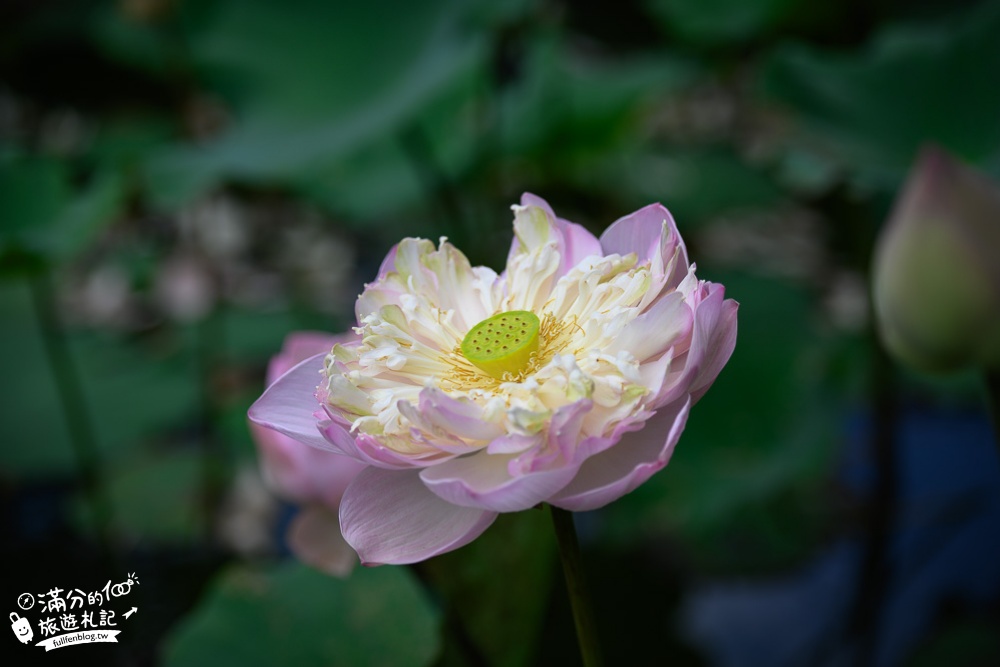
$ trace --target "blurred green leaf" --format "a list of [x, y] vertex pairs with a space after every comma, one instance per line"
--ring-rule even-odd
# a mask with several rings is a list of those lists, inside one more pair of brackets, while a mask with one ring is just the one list
[[118, 174], [110, 171], [95, 174], [87, 186], [74, 194], [71, 186], [69, 165], [62, 161], [40, 157], [8, 157], [0, 160], [0, 255], [8, 258], [23, 253], [57, 261], [69, 258], [84, 250], [103, 228], [116, 219], [124, 201], [124, 182]]
[[[802, 3], [797, 0], [758, 0], [751, 2], [743, 0], [648, 0], [646, 4], [654, 16], [658, 18], [666, 31], [696, 43], [723, 44], [735, 41], [744, 41], [780, 27], [801, 12]], [[809, 5], [811, 14], [823, 14], [823, 10], [817, 11], [816, 5]]]
[[540, 161], [540, 168], [558, 166], [563, 169], [586, 156], [596, 156], [619, 149], [621, 144], [642, 139], [634, 136], [643, 111], [653, 107], [658, 99], [683, 89], [694, 81], [697, 68], [693, 63], [665, 55], [605, 59], [585, 57], [574, 51], [558, 36], [549, 36], [538, 40], [525, 59], [523, 78], [505, 91], [499, 102], [500, 136], [505, 151]]
[[[145, 21], [131, 17], [121, 3], [107, 3], [92, 12], [87, 26], [94, 43], [111, 58], [151, 73], [166, 76], [177, 73], [182, 52], [177, 41], [177, 35], [166, 30], [160, 21]], [[189, 6], [194, 3], [177, 3]], [[211, 6], [212, 2], [203, 3]]]
[[44, 242], [44, 238], [37, 238], [39, 229], [48, 227], [54, 223], [71, 197], [67, 164], [53, 159], [8, 155], [4, 155], [0, 160], [0, 252], [8, 252], [16, 250], [41, 253], [45, 250], [38, 245]]
[[644, 148], [635, 152], [611, 154], [590, 177], [594, 180], [593, 186], [606, 188], [609, 195], [614, 193], [630, 207], [638, 208], [654, 201], [663, 202], [682, 226], [701, 223], [714, 216], [727, 212], [775, 208], [786, 199], [778, 186], [764, 173], [755, 169], [727, 150], [677, 151], [656, 151]]
[[306, 169], [296, 180], [300, 191], [307, 197], [346, 223], [354, 223], [360, 228], [369, 227], [371, 218], [402, 209], [408, 204], [417, 200], [424, 192], [416, 167], [403, 150], [398, 136], [392, 135], [369, 142], [340, 160]]
[[463, 25], [461, 9], [450, 0], [394, 7], [392, 21], [385, 21], [385, 9], [375, 5], [330, 3], [319, 0], [268, 1], [249, 4], [222, 0], [187, 38], [194, 66], [211, 86], [232, 104], [233, 122], [219, 137], [200, 145], [177, 146], [151, 155], [146, 172], [150, 198], [159, 206], [179, 205], [222, 180], [292, 183], [304, 172], [345, 158], [364, 145], [394, 131], [436, 95], [482, 64], [482, 38]]
[[[77, 398], [89, 408], [100, 449], [105, 460], [121, 459], [143, 442], [160, 437], [164, 429], [183, 425], [194, 414], [198, 404], [196, 376], [186, 359], [118, 339], [75, 334], [70, 342], [86, 394]], [[5, 425], [5, 446], [0, 448], [0, 465], [6, 474], [21, 477], [65, 474], [75, 469], [75, 458], [69, 444], [68, 427], [62, 416], [52, 372], [42, 344], [41, 336], [26, 286], [11, 282], [0, 289], [0, 367], [4, 368], [1, 390], [5, 400], [0, 401], [0, 419]]]
[[68, 259], [84, 251], [105, 227], [115, 221], [124, 203], [125, 191], [125, 182], [121, 175], [113, 171], [107, 171], [93, 175], [90, 185], [78, 194], [61, 212], [57, 220], [49, 232], [51, 252], [58, 259]]
[[169, 666], [200, 667], [303, 665], [405, 667], [427, 665], [436, 657], [439, 646], [437, 614], [405, 567], [358, 568], [346, 579], [331, 578], [299, 564], [288, 563], [265, 571], [236, 566], [223, 574], [195, 612], [180, 623], [166, 644], [163, 663]]
[[940, 21], [931, 26], [887, 28], [863, 53], [836, 54], [801, 45], [790, 45], [778, 50], [763, 68], [761, 81], [764, 94], [790, 110], [807, 144], [841, 162], [863, 181], [884, 188], [896, 188], [921, 143], [935, 141], [972, 162], [996, 161], [1000, 153], [1000, 90], [995, 73], [1000, 69], [1000, 3], [983, 3], [954, 22]]
[[[131, 543], [172, 543], [191, 542], [199, 535], [205, 521], [203, 507], [200, 502], [203, 459], [197, 451], [182, 450], [143, 455], [132, 454], [127, 459], [111, 461], [105, 472], [105, 480], [110, 493], [117, 533]], [[82, 495], [76, 501], [75, 516], [82, 521], [90, 509], [90, 500]], [[91, 525], [83, 520], [85, 526]]]
[[143, 160], [146, 154], [166, 144], [173, 139], [175, 130], [167, 119], [153, 116], [137, 116], [111, 120], [100, 127], [86, 157], [99, 165], [106, 165], [125, 170], [133, 168]]
[[548, 593], [555, 566], [556, 546], [550, 518], [547, 511], [526, 511], [513, 514], [501, 514], [493, 525], [480, 537], [460, 550], [439, 556], [421, 565], [435, 586], [453, 606], [450, 622], [460, 624], [490, 665], [495, 667], [531, 664], [543, 625], [542, 621], [549, 604]]

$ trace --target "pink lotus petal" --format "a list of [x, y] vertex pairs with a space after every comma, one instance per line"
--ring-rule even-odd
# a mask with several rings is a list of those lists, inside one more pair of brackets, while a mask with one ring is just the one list
[[581, 462], [618, 444], [625, 434], [643, 429], [648, 420], [653, 416], [652, 412], [642, 410], [616, 424], [610, 435], [602, 437], [592, 436], [580, 441], [575, 452], [576, 461]]
[[382, 262], [379, 269], [376, 280], [382, 279], [388, 274], [395, 271], [395, 260], [398, 248], [398, 244], [392, 247]]
[[[521, 200], [521, 206], [534, 206], [544, 210], [554, 228], [557, 244], [561, 259], [555, 278], [563, 276], [574, 266], [586, 257], [595, 255], [599, 256], [603, 254], [600, 241], [583, 226], [557, 217], [550, 206], [545, 200], [530, 193], [523, 193]], [[519, 240], [515, 236], [508, 254], [508, 258], [514, 255], [520, 247]]]
[[[699, 329], [711, 331], [704, 343], [698, 342], [703, 346], [704, 350], [700, 371], [691, 386], [692, 398], [695, 403], [702, 397], [717, 377], [721, 370], [728, 361], [735, 348], [737, 333], [737, 317], [738, 304], [732, 300], [725, 300], [721, 306], [721, 312], [717, 313], [716, 321], [710, 326], [704, 326]], [[719, 285], [720, 296], [724, 294], [724, 289]]]
[[293, 439], [311, 446], [327, 450], [331, 449], [319, 431], [314, 414], [320, 407], [314, 395], [317, 387], [322, 378], [321, 372], [324, 364], [325, 352], [304, 360], [275, 381], [251, 407], [248, 413], [249, 418], [253, 423], [279, 432]]
[[394, 451], [381, 443], [374, 437], [367, 434], [352, 434], [339, 423], [332, 419], [318, 421], [318, 428], [327, 442], [327, 448], [367, 465], [381, 468], [399, 470], [428, 465], [451, 455], [430, 449], [424, 455], [404, 454]]
[[297, 503], [323, 502], [330, 508], [337, 509], [343, 490], [364, 465], [350, 458], [334, 452], [311, 447], [275, 431], [251, 423], [252, 435], [258, 446], [263, 476], [268, 485], [278, 496]]
[[496, 513], [448, 503], [429, 491], [415, 471], [393, 471], [369, 468], [361, 472], [345, 493], [340, 510], [341, 529], [345, 539], [356, 551], [365, 565], [414, 563], [459, 548], [479, 536], [496, 519]]
[[423, 419], [433, 426], [458, 437], [476, 441], [490, 441], [503, 435], [504, 431], [500, 425], [485, 420], [484, 410], [481, 406], [467, 399], [458, 399], [450, 397], [444, 392], [434, 387], [427, 387], [421, 391], [418, 403], [418, 409]]
[[568, 483], [575, 474], [575, 466], [562, 466], [549, 470], [532, 471], [519, 476], [512, 476], [508, 466], [514, 455], [493, 455], [482, 452], [468, 456], [457, 458], [423, 470], [419, 475], [430, 490], [445, 501], [458, 505], [502, 512], [518, 511], [532, 507], [545, 500]]
[[627, 351], [640, 362], [659, 356], [678, 341], [686, 339], [693, 325], [694, 316], [682, 293], [674, 291], [653, 303], [648, 310], [640, 315], [628, 325], [614, 341], [608, 351], [613, 354], [619, 351]]
[[635, 251], [640, 264], [648, 262], [651, 270], [651, 285], [640, 303], [640, 309], [646, 309], [659, 298], [663, 290], [674, 290], [688, 273], [689, 268], [686, 249], [670, 213], [661, 204], [653, 204], [620, 219], [614, 223], [602, 234], [600, 241], [604, 253], [626, 255]]
[[537, 447], [542, 443], [543, 439], [541, 435], [529, 436], [513, 433], [502, 436], [492, 441], [488, 446], [486, 451], [490, 454], [517, 454], [525, 451], [532, 447]]
[[[666, 248], [671, 256], [675, 247], [681, 248], [680, 263], [686, 268], [688, 264], [687, 252], [672, 216], [666, 208], [657, 203], [649, 205], [616, 221], [606, 229], [599, 239], [604, 254], [616, 253], [624, 256], [635, 251], [640, 263], [651, 260], [657, 253], [658, 248]], [[669, 238], [663, 238], [663, 226], [666, 222]], [[665, 254], [662, 259], [667, 262], [670, 258]]]
[[584, 398], [559, 408], [552, 413], [544, 441], [540, 441], [538, 446], [528, 449], [516, 457], [511, 459], [508, 465], [508, 469], [511, 476], [517, 477], [540, 471], [548, 470], [572, 462], [571, 467], [578, 465], [586, 455], [582, 453], [589, 445], [580, 441], [581, 428], [588, 413], [593, 407], [593, 403], [590, 399]]
[[684, 356], [678, 358], [674, 366], [681, 370], [670, 372], [664, 384], [664, 389], [654, 402], [657, 406], [672, 402], [685, 394], [692, 394], [695, 401], [702, 396], [714, 380], [734, 349], [736, 334], [736, 311], [739, 305], [731, 300], [724, 300], [724, 289], [722, 285], [708, 283], [706, 287], [706, 294], [695, 308], [695, 319], [692, 331], [690, 348]]
[[642, 430], [625, 436], [616, 446], [590, 458], [584, 462], [575, 479], [549, 500], [552, 505], [574, 511], [586, 511], [601, 507], [632, 491], [666, 465], [686, 423], [691, 403], [689, 398], [661, 409]]
[[544, 210], [554, 221], [557, 217], [553, 210], [546, 200], [538, 196], [531, 193], [526, 192], [521, 195], [520, 205], [525, 206], [535, 206]]
[[357, 562], [357, 556], [351, 547], [345, 540], [341, 532], [339, 518], [336, 509], [332, 511], [321, 505], [314, 505], [304, 508], [293, 520], [287, 535], [288, 546], [298, 559], [316, 569], [339, 578], [348, 576]]

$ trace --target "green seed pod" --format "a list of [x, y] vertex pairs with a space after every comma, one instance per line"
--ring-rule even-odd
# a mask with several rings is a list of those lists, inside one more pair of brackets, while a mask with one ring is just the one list
[[508, 311], [493, 316], [475, 325], [464, 338], [460, 346], [461, 352], [469, 362], [492, 377], [503, 380], [505, 374], [516, 375], [529, 364], [532, 355], [538, 350], [539, 342], [540, 320], [535, 314], [528, 311]]

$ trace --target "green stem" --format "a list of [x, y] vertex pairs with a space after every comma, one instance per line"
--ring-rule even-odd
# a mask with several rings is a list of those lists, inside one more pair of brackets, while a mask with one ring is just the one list
[[578, 643], [583, 661], [584, 667], [599, 667], [603, 664], [596, 631], [589, 594], [586, 586], [572, 512], [554, 506], [550, 506], [568, 593], [573, 613]]
[[987, 393], [988, 411], [992, 420], [994, 428], [994, 433], [998, 449], [1000, 449], [1000, 372], [994, 371], [988, 371], [985, 376], [985, 381]]
[[102, 475], [98, 448], [92, 422], [86, 409], [79, 373], [58, 315], [51, 275], [46, 268], [29, 279], [33, 304], [47, 360], [56, 385], [59, 400], [65, 417], [83, 488], [91, 506], [95, 537], [106, 566], [113, 571], [118, 571], [113, 535], [113, 506]]
[[201, 396], [200, 461], [201, 466], [200, 495], [203, 520], [203, 538], [207, 544], [213, 542], [217, 518], [223, 501], [228, 480], [229, 461], [217, 428], [223, 408], [219, 396], [217, 376], [224, 359], [223, 352], [225, 343], [224, 318], [224, 306], [220, 304], [194, 325], [195, 347]]

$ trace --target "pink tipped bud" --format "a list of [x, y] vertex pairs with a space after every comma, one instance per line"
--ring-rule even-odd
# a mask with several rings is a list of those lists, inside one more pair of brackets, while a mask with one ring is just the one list
[[924, 147], [877, 242], [873, 271], [874, 304], [882, 342], [898, 359], [919, 369], [944, 372], [971, 366], [1000, 369], [1000, 189], [986, 177], [955, 160], [937, 147]]

